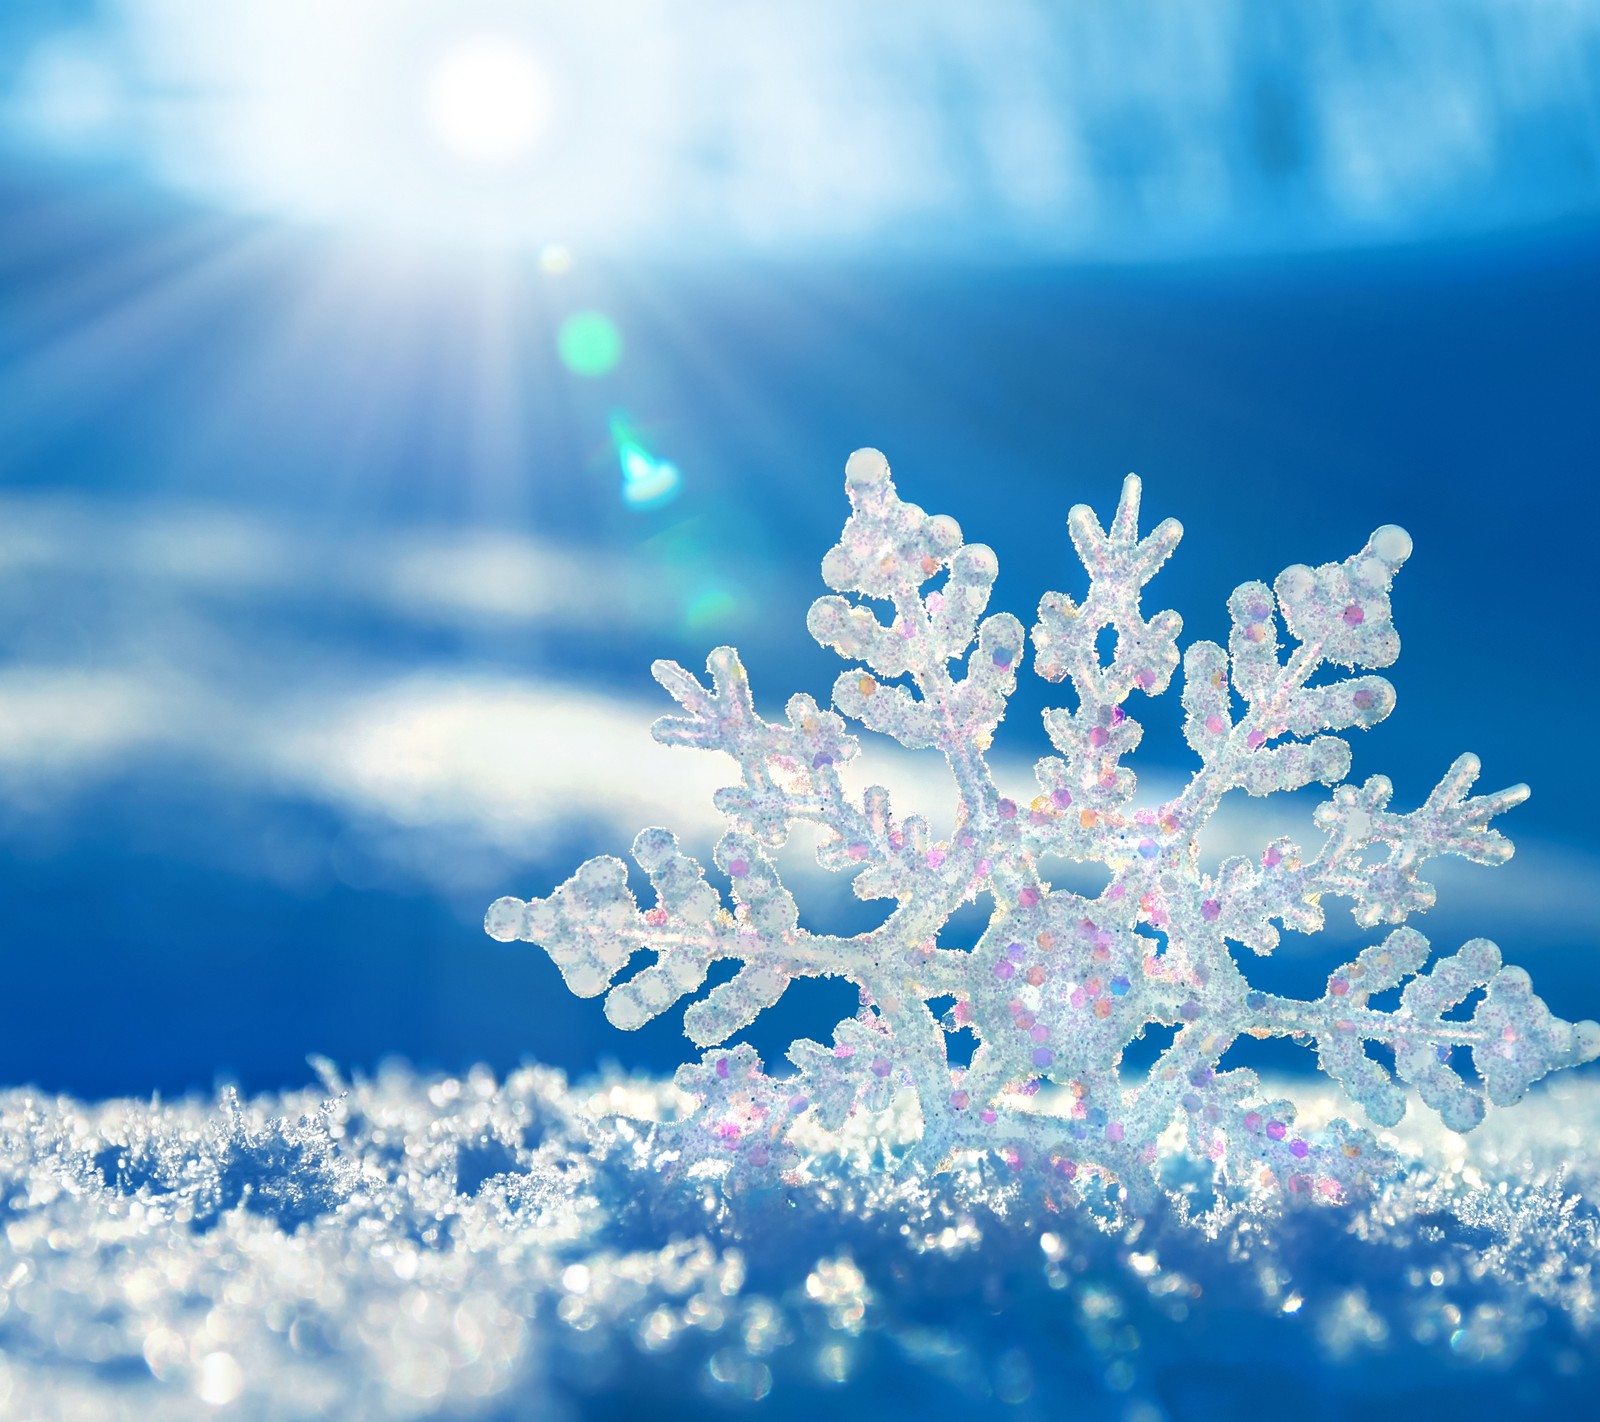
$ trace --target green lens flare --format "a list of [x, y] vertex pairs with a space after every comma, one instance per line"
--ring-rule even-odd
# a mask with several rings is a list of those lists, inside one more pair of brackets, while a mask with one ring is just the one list
[[622, 493], [623, 501], [631, 507], [645, 509], [656, 507], [669, 501], [675, 496], [681, 483], [681, 476], [675, 465], [655, 457], [634, 436], [622, 415], [612, 415], [610, 422], [610, 432], [623, 476]]
[[684, 613], [684, 620], [689, 629], [695, 630], [729, 621], [739, 612], [741, 603], [734, 592], [721, 586], [710, 586], [700, 590], [689, 602]]
[[568, 369], [578, 375], [591, 378], [602, 376], [614, 369], [621, 359], [623, 348], [620, 332], [609, 318], [598, 312], [579, 312], [567, 318], [560, 327], [557, 340], [559, 357]]

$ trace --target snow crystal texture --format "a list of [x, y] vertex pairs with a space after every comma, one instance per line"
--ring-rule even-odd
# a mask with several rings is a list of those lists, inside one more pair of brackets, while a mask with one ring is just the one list
[[1386, 1140], [1404, 1168], [1365, 1200], [1334, 1212], [1281, 1192], [1268, 1212], [1220, 1206], [1198, 1219], [1166, 1204], [1134, 1214], [1109, 1191], [1061, 1211], [1038, 1179], [976, 1154], [952, 1171], [889, 1174], [873, 1166], [884, 1144], [919, 1128], [906, 1106], [817, 1144], [806, 1187], [728, 1192], [657, 1169], [650, 1131], [689, 1104], [671, 1084], [617, 1079], [575, 1088], [545, 1069], [429, 1080], [399, 1069], [278, 1098], [87, 1104], [14, 1091], [0, 1098], [0, 1416], [37, 1422], [125, 1419], [493, 1418], [928, 1415], [1170, 1422], [1241, 1416], [1259, 1407], [1317, 1417], [1584, 1415], [1600, 1372], [1597, 1302], [1600, 1088], [1569, 1079], [1462, 1138], [1427, 1120]]

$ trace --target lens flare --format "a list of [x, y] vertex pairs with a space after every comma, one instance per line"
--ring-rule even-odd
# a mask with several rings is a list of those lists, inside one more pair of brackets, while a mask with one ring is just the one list
[[459, 157], [481, 165], [501, 165], [526, 155], [542, 136], [549, 116], [550, 102], [549, 84], [532, 56], [520, 46], [500, 39], [483, 39], [462, 44], [446, 54], [434, 71], [429, 93], [429, 111], [437, 136]]
[[713, 584], [702, 588], [691, 598], [684, 611], [684, 623], [691, 631], [727, 622], [739, 612], [741, 604], [737, 595], [725, 586]]
[[620, 332], [609, 318], [598, 312], [587, 311], [568, 316], [559, 329], [557, 339], [558, 353], [564, 365], [575, 374], [592, 378], [605, 375], [615, 368], [621, 359], [623, 347]]
[[674, 464], [657, 458], [646, 449], [633, 434], [622, 415], [613, 415], [610, 422], [612, 441], [618, 457], [623, 476], [622, 493], [623, 501], [632, 508], [645, 509], [659, 507], [674, 498], [681, 484], [681, 475]]
[[540, 249], [538, 261], [540, 269], [546, 276], [563, 276], [570, 272], [574, 261], [572, 251], [562, 243], [547, 243]]

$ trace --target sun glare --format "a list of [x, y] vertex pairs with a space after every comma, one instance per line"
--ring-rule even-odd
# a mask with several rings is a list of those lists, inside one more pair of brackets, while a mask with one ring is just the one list
[[501, 165], [526, 155], [541, 138], [549, 114], [549, 84], [532, 56], [524, 48], [504, 40], [484, 39], [462, 44], [445, 55], [433, 73], [429, 96], [430, 116], [439, 139], [460, 158], [484, 165]]

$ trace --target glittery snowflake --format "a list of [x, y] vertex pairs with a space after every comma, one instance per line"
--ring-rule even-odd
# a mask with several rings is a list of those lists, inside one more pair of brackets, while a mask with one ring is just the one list
[[[1177, 796], [1137, 806], [1135, 774], [1122, 763], [1142, 737], [1128, 699], [1164, 693], [1179, 665], [1177, 614], [1142, 615], [1141, 592], [1181, 540], [1171, 518], [1139, 537], [1140, 481], [1129, 475], [1108, 531], [1085, 505], [1072, 509], [1067, 527], [1090, 580], [1085, 599], [1046, 593], [1031, 632], [1035, 674], [1072, 685], [1071, 704], [1043, 713], [1054, 754], [1036, 763], [1037, 796], [1023, 804], [997, 790], [986, 758], [1025, 653], [1024, 626], [1008, 613], [984, 617], [998, 563], [989, 547], [964, 543], [957, 523], [900, 500], [882, 454], [859, 450], [846, 465], [852, 513], [821, 571], [837, 595], [817, 599], [807, 621], [813, 637], [855, 665], [834, 683], [832, 711], [799, 694], [778, 724], [761, 720], [736, 652], [712, 651], [707, 686], [671, 661], [652, 669], [685, 713], [655, 723], [658, 742], [728, 753], [742, 775], [714, 801], [730, 823], [714, 854], [731, 890], [731, 907], [666, 829], [643, 830], [631, 849], [657, 900], [641, 912], [620, 859], [593, 858], [546, 900], [499, 899], [486, 917], [492, 936], [542, 944], [578, 996], [605, 994], [609, 1021], [632, 1030], [700, 991], [717, 960], [738, 960], [738, 972], [684, 1009], [686, 1034], [709, 1052], [677, 1080], [695, 1106], [663, 1141], [666, 1168], [721, 1171], [735, 1183], [803, 1169], [805, 1134], [912, 1103], [916, 1122], [895, 1159], [935, 1170], [975, 1151], [1064, 1180], [1106, 1177], [1142, 1195], [1173, 1159], [1228, 1187], [1337, 1199], [1376, 1169], [1383, 1153], [1368, 1131], [1339, 1119], [1313, 1133], [1247, 1069], [1223, 1069], [1223, 1056], [1240, 1035], [1302, 1041], [1376, 1126], [1399, 1121], [1411, 1086], [1452, 1130], [1467, 1130], [1550, 1071], [1600, 1056], [1600, 1025], [1558, 1020], [1487, 939], [1436, 959], [1415, 928], [1397, 926], [1330, 974], [1322, 996], [1300, 1000], [1253, 989], [1234, 957], [1272, 952], [1283, 929], [1320, 930], [1327, 896], [1348, 899], [1362, 928], [1401, 924], [1435, 902], [1418, 870], [1444, 853], [1497, 865], [1512, 852], [1490, 820], [1525, 797], [1525, 786], [1474, 797], [1477, 759], [1462, 755], [1419, 809], [1393, 810], [1387, 778], [1346, 785], [1350, 747], [1335, 733], [1374, 725], [1394, 707], [1394, 688], [1379, 675], [1326, 673], [1386, 667], [1398, 656], [1389, 589], [1412, 544], [1402, 528], [1382, 526], [1352, 558], [1237, 588], [1228, 648], [1198, 640], [1182, 655], [1184, 734], [1201, 765]], [[923, 817], [897, 815], [884, 787], [850, 795], [839, 773], [862, 749], [846, 722], [944, 756], [959, 799], [951, 834], [939, 840]], [[1307, 850], [1285, 838], [1203, 873], [1196, 836], [1230, 790], [1262, 796], [1315, 783], [1335, 787], [1313, 817], [1323, 841]], [[789, 1049], [790, 1072], [769, 1076], [749, 1045], [721, 1048], [803, 976], [844, 976], [861, 989], [861, 1012], [838, 1025], [831, 1046], [803, 1039]], [[820, 865], [852, 877], [856, 896], [893, 904], [880, 926], [850, 937], [805, 931], [772, 856], [799, 823], [818, 827]], [[1047, 856], [1102, 866], [1110, 881], [1094, 896], [1051, 885], [1042, 869]], [[1176, 1030], [1147, 1072], [1130, 1081], [1123, 1052], [1153, 1026]], [[993, 910], [977, 941], [940, 939], [954, 913], [983, 895]], [[951, 1062], [950, 1037], [968, 1028], [979, 1042], [967, 1066]], [[640, 949], [655, 960], [626, 977]]]

